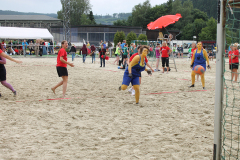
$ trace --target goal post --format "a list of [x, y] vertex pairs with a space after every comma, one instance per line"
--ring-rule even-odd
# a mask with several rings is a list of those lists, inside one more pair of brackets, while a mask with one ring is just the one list
[[223, 81], [224, 65], [225, 41], [225, 35], [224, 18], [225, 14], [223, 12], [225, 6], [223, 5], [224, 1], [225, 0], [218, 0], [218, 10], [217, 29], [217, 43], [216, 62], [216, 72], [215, 91], [215, 99], [214, 118], [214, 138], [213, 155], [213, 159], [215, 160], [219, 160], [221, 159], [222, 139], [222, 120], [223, 100], [223, 96], [224, 92]]

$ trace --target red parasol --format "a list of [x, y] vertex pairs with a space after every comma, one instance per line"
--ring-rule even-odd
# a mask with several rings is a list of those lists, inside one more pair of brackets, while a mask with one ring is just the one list
[[164, 28], [171, 24], [175, 23], [177, 21], [181, 18], [182, 18], [181, 14], [178, 14], [174, 15], [169, 15], [163, 16], [159, 18], [153, 22], [150, 22], [147, 26], [148, 29], [151, 30], [160, 29], [164, 27]]

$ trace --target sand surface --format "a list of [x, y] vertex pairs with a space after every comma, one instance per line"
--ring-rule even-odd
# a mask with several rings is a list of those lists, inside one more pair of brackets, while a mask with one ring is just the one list
[[140, 104], [135, 105], [135, 97], [126, 91], [117, 91], [122, 82], [123, 70], [118, 70], [116, 65], [111, 64], [115, 59], [110, 59], [107, 63], [105, 68], [100, 68], [98, 58], [96, 64], [92, 64], [89, 57], [84, 65], [79, 57], [74, 60], [75, 67], [68, 67], [69, 77], [66, 99], [59, 99], [62, 95], [62, 87], [56, 90], [55, 96], [50, 89], [62, 79], [58, 77], [56, 70], [56, 58], [20, 58], [25, 63], [21, 65], [8, 61], [6, 65], [7, 73], [7, 80], [17, 91], [17, 97], [13, 97], [11, 91], [0, 85], [1, 96], [0, 101], [0, 159], [50, 159], [69, 159], [118, 160], [116, 159], [131, 160], [139, 159], [144, 160], [188, 160], [195, 159], [204, 160], [212, 159], [213, 151], [214, 102], [215, 86], [215, 60], [210, 62], [212, 69], [206, 71], [206, 90], [202, 91], [201, 81], [196, 82], [195, 88], [188, 88], [191, 83], [191, 75], [190, 62], [185, 59], [176, 59], [178, 73], [174, 69], [168, 74], [155, 71], [152, 76], [148, 76], [146, 72], [142, 73], [142, 84], [140, 88]]

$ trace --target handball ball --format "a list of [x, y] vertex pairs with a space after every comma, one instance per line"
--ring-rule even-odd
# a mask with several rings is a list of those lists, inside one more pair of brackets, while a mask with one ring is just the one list
[[194, 67], [194, 72], [197, 74], [202, 75], [205, 71], [204, 67], [200, 66], [202, 65], [198, 65]]
[[153, 49], [154, 48], [150, 47], [150, 51], [153, 51]]

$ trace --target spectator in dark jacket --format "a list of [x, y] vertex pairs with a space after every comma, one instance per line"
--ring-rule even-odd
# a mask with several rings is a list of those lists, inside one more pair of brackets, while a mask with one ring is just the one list
[[72, 61], [74, 61], [76, 50], [76, 48], [74, 44], [72, 44], [72, 46], [70, 50], [70, 54], [72, 54]]
[[95, 51], [96, 49], [94, 45], [93, 44], [90, 48], [91, 50], [92, 62], [93, 64], [93, 60], [95, 64]]
[[[103, 67], [105, 67], [105, 60], [106, 52], [106, 48], [105, 50], [103, 45], [101, 45], [101, 48], [99, 50], [99, 56], [101, 64], [100, 68], [101, 66], [102, 68], [102, 64], [103, 62]], [[103, 55], [103, 59], [102, 57]]]
[[80, 52], [82, 52], [83, 58], [83, 62], [84, 64], [86, 59], [87, 53], [87, 48], [85, 44], [83, 44], [83, 46], [80, 50]]

